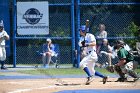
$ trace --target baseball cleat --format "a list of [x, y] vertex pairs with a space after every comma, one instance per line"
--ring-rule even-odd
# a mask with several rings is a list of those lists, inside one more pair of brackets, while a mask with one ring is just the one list
[[1, 67], [1, 70], [7, 70], [7, 68], [5, 67]]
[[107, 82], [108, 78], [106, 75], [103, 79], [103, 84], [105, 84]]
[[136, 78], [134, 78], [134, 82], [138, 81], [139, 79], [140, 81], [140, 77]]
[[115, 82], [126, 82], [127, 80], [127, 78], [117, 78], [119, 79]]
[[94, 79], [92, 75], [91, 77], [87, 77], [86, 85], [89, 85]]

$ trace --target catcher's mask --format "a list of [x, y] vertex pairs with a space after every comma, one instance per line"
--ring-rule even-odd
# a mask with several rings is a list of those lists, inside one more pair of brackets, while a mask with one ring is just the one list
[[121, 47], [124, 47], [124, 43], [125, 45], [124, 41], [120, 40], [117, 40], [114, 44], [114, 49], [117, 49]]

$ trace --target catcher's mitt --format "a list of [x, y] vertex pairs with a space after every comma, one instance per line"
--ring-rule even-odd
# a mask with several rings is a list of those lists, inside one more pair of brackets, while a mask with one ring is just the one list
[[113, 65], [106, 67], [106, 70], [112, 73], [114, 73], [115, 69], [114, 70], [114, 65]]

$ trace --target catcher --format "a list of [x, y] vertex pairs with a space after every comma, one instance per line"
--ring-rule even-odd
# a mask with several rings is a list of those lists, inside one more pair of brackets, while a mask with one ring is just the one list
[[117, 49], [117, 55], [119, 59], [118, 63], [113, 66], [111, 66], [107, 68], [110, 72], [114, 72], [114, 70], [118, 73], [120, 77], [118, 78], [117, 82], [122, 82], [127, 81], [127, 79], [126, 74], [127, 74], [135, 79], [133, 80], [135, 81], [139, 80], [139, 77], [137, 73], [135, 72], [134, 71], [133, 65], [134, 61], [134, 59], [133, 55], [124, 48], [124, 44], [126, 44], [121, 40], [117, 40], [115, 43], [114, 48]]

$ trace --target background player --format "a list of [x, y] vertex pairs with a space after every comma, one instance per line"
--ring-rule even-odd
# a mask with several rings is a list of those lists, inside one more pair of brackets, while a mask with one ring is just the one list
[[1, 20], [0, 27], [0, 57], [1, 69], [7, 69], [4, 65], [5, 62], [4, 62], [6, 59], [6, 53], [5, 44], [5, 40], [9, 40], [9, 36], [5, 30], [4, 31], [4, 26], [2, 21]]
[[95, 75], [103, 78], [103, 84], [105, 84], [107, 80], [107, 77], [96, 71], [95, 72], [94, 66], [95, 68], [95, 63], [98, 59], [96, 52], [96, 40], [94, 36], [94, 35], [91, 34], [86, 32], [86, 27], [84, 24], [82, 27], [81, 25], [80, 31], [81, 37], [79, 42], [79, 46], [82, 47], [87, 47], [86, 51], [87, 55], [82, 59], [80, 63], [80, 67], [85, 71], [88, 76], [87, 78], [86, 85], [91, 84], [89, 83], [93, 81], [93, 76]]

